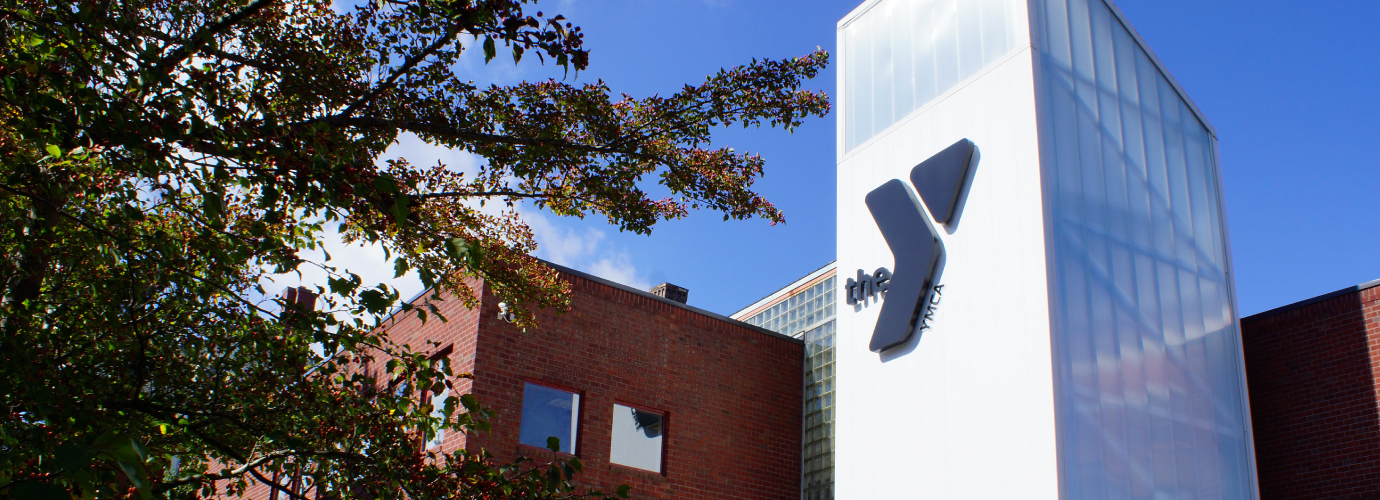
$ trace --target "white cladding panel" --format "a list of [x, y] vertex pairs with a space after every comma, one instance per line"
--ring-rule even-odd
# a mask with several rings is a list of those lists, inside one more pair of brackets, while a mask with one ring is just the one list
[[[838, 307], [837, 498], [1019, 498], [1116, 499], [1144, 498], [1249, 499], [1256, 495], [1243, 367], [1213, 131], [1111, 5], [1103, 0], [1034, 0], [1016, 3], [986, 0], [872, 0], [840, 24], [840, 100], [838, 180], [838, 297], [844, 297], [843, 279], [895, 262], [864, 201], [867, 193], [893, 178], [909, 183], [910, 168], [961, 138], [972, 139], [981, 156], [955, 226], [938, 226], [947, 253], [940, 281], [944, 292], [930, 326], [907, 344], [879, 355], [867, 349], [881, 303]], [[907, 68], [916, 76], [917, 54], [964, 53], [964, 15], [948, 16], [955, 29], [923, 23], [943, 21], [932, 16], [903, 36], [879, 31], [906, 30], [904, 13], [952, 3], [956, 9], [1004, 6], [1001, 15], [982, 17], [1019, 30], [996, 39], [1015, 48], [994, 60], [983, 51], [983, 66], [923, 105], [927, 78], [897, 78]], [[894, 46], [877, 40], [912, 39], [909, 63]], [[1034, 25], [1036, 44], [1024, 27]]]
[[[860, 269], [895, 268], [893, 257], [863, 201], [867, 193], [892, 178], [908, 183], [910, 168], [962, 138], [974, 140], [980, 155], [968, 195], [954, 227], [938, 226], [948, 255], [942, 275], [943, 295], [930, 329], [918, 334], [907, 344], [879, 355], [867, 349], [881, 303], [871, 299], [866, 306], [839, 305], [835, 498], [931, 498], [1054, 499], [1059, 495], [1043, 223], [1032, 54], [1025, 41], [1012, 51], [853, 150], [840, 155], [838, 175], [838, 264], [840, 284]], [[843, 57], [841, 75], [850, 71], [848, 57]], [[850, 101], [844, 98], [841, 112], [848, 117]], [[851, 54], [840, 33], [841, 53]], [[1017, 17], [1027, 18], [1022, 1]]]
[[1071, 499], [1179, 498], [1184, 499], [1247, 499], [1255, 496], [1248, 412], [1213, 134], [1110, 6], [1102, 0], [1043, 0], [1036, 12], [1040, 53], [1042, 141], [1046, 203], [1049, 208], [1049, 261], [1056, 351], [1064, 498]]

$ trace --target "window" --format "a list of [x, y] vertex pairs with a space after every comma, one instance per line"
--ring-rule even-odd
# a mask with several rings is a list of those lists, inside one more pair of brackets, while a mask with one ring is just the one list
[[579, 394], [535, 384], [528, 382], [525, 387], [522, 410], [519, 443], [544, 448], [548, 447], [548, 439], [553, 437], [559, 440], [559, 451], [574, 455], [577, 436], [580, 398]]
[[666, 420], [665, 415], [652, 411], [615, 404], [614, 409], [610, 462], [649, 471], [662, 472], [662, 454]]
[[[433, 410], [431, 417], [439, 420], [445, 418], [445, 406], [449, 398], [449, 394], [450, 389], [449, 386], [430, 399], [433, 406]], [[444, 442], [446, 431], [443, 429], [437, 429], [433, 437], [425, 443], [425, 449], [430, 450], [437, 448]]]
[[[441, 420], [445, 419], [445, 406], [450, 397], [450, 387], [448, 382], [445, 387], [439, 393], [431, 394], [429, 389], [422, 389], [419, 395], [422, 402], [430, 401], [433, 408], [431, 418]], [[434, 435], [423, 435], [423, 450], [429, 450], [436, 449], [444, 443], [446, 433], [444, 429], [436, 429]], [[448, 357], [453, 351], [453, 343], [428, 356], [430, 362], [441, 365], [448, 365], [449, 361]], [[406, 381], [402, 381], [398, 386], [398, 396], [403, 396], [407, 391]]]

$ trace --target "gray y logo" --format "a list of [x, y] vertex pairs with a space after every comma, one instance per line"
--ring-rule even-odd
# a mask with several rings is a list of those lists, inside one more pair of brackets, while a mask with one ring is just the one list
[[969, 139], [963, 139], [914, 167], [909, 178], [919, 192], [919, 197], [899, 179], [890, 180], [866, 195], [866, 204], [894, 256], [896, 269], [886, 279], [887, 300], [883, 302], [869, 347], [872, 352], [881, 352], [905, 343], [911, 337], [928, 306], [934, 286], [942, 271], [944, 248], [934, 224], [919, 206], [921, 199], [936, 223], [948, 225], [952, 222], [975, 159], [976, 146]]

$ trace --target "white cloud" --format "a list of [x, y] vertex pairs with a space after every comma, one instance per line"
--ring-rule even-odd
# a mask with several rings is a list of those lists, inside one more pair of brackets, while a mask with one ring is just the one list
[[649, 291], [652, 285], [645, 279], [641, 275], [634, 266], [628, 253], [621, 251], [609, 251], [589, 266], [588, 273], [644, 291]]
[[451, 149], [446, 147], [427, 143], [413, 133], [403, 133], [398, 137], [397, 141], [381, 154], [376, 163], [381, 166], [385, 165], [386, 160], [405, 158], [411, 164], [418, 167], [428, 167], [433, 166], [439, 162], [447, 166], [451, 170], [462, 172], [468, 175], [474, 175], [483, 161], [482, 157], [464, 150]]
[[[373, 287], [382, 283], [396, 289], [403, 301], [411, 298], [422, 291], [422, 285], [415, 270], [395, 278], [392, 262], [386, 258], [382, 247], [374, 244], [347, 244], [331, 224], [321, 236], [320, 242], [325, 249], [323, 253], [300, 253], [301, 258], [336, 268], [339, 274], [354, 273], [360, 277], [363, 288]], [[289, 288], [301, 286], [314, 290], [318, 287], [327, 288], [328, 274], [321, 267], [311, 264], [304, 264], [298, 267], [299, 272], [267, 276], [261, 283], [270, 295], [276, 295]], [[331, 255], [327, 262], [324, 253]]]
[[560, 265], [579, 270], [641, 290], [648, 290], [651, 285], [633, 263], [630, 255], [626, 251], [607, 247], [604, 232], [590, 226], [582, 229], [561, 226], [550, 216], [529, 208], [520, 211], [524, 220], [532, 230], [538, 245], [536, 256]]
[[528, 209], [521, 212], [524, 220], [532, 230], [538, 245], [537, 256], [563, 266], [574, 267], [596, 251], [604, 237], [603, 232], [593, 228], [587, 228], [583, 231], [559, 226], [551, 221], [546, 215], [534, 210]]

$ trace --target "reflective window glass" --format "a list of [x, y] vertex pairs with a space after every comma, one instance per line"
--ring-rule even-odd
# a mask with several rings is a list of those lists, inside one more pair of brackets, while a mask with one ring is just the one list
[[545, 448], [548, 446], [548, 439], [553, 437], [559, 440], [559, 450], [565, 453], [576, 454], [575, 446], [577, 437], [580, 396], [574, 393], [527, 382], [524, 392], [519, 443]]
[[615, 404], [611, 444], [610, 462], [645, 470], [657, 472], [662, 472], [662, 450], [665, 427], [665, 416], [651, 411]]
[[[444, 409], [447, 401], [450, 398], [449, 393], [450, 389], [446, 388], [440, 393], [431, 398], [431, 403], [433, 406], [432, 418], [440, 419], [445, 417]], [[445, 429], [439, 429], [426, 443], [426, 449], [430, 450], [438, 447], [444, 442], [445, 436]]]

